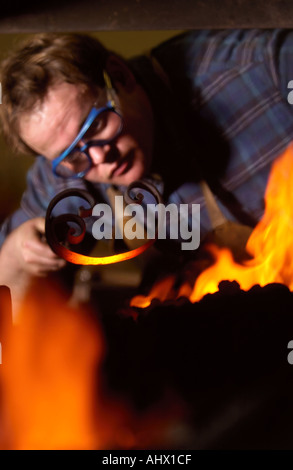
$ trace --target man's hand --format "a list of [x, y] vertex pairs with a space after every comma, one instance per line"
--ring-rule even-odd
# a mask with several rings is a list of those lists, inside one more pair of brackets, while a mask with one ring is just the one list
[[65, 266], [66, 261], [58, 257], [51, 249], [45, 240], [45, 218], [34, 218], [24, 223], [14, 230], [6, 239], [1, 249], [0, 256], [0, 281], [5, 278], [13, 280], [13, 277], [22, 273], [26, 273], [31, 276], [42, 277], [46, 276], [48, 273], [59, 270]]

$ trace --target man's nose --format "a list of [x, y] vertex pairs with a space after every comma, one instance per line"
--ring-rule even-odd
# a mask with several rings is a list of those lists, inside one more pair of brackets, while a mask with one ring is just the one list
[[110, 150], [110, 146], [111, 145], [107, 144], [103, 146], [93, 146], [88, 149], [88, 151], [93, 163], [96, 165], [103, 163], [105, 163], [107, 156]]

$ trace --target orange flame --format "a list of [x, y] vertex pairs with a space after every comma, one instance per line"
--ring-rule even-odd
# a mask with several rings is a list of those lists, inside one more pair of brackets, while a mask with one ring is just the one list
[[101, 449], [117, 443], [128, 446], [133, 444], [133, 437], [123, 420], [130, 415], [128, 409], [115, 402], [111, 402], [104, 397], [103, 380], [100, 368], [104, 355], [105, 347], [103, 335], [99, 325], [89, 311], [71, 308], [65, 301], [64, 296], [54, 287], [39, 283], [37, 287], [27, 294], [20, 310], [17, 324], [12, 326], [6, 325], [4, 330], [5, 344], [3, 348], [3, 362], [0, 368], [1, 399], [0, 404], [1, 425], [0, 440], [0, 448], [16, 450], [29, 449]]
[[81, 448], [86, 449], [99, 444], [101, 436], [97, 435], [93, 420], [94, 408], [94, 383], [96, 363], [100, 362], [104, 348], [102, 335], [91, 323], [89, 317], [66, 307], [60, 293], [38, 287], [34, 293], [28, 296], [19, 312], [19, 323], [6, 332], [6, 342], [3, 354], [3, 363], [1, 367], [2, 391], [2, 422], [6, 423], [11, 442], [5, 444], [11, 449], [44, 449]]
[[169, 397], [152, 410], [138, 414], [129, 402], [112, 393], [107, 384], [102, 370], [106, 347], [102, 328], [95, 314], [84, 308], [82, 310], [69, 306], [67, 300], [56, 287], [41, 281], [26, 296], [18, 313], [17, 323], [13, 325], [8, 321], [1, 332], [5, 341], [0, 369], [0, 450], [75, 450], [123, 449], [144, 448], [158, 444], [159, 449], [164, 442], [170, 443], [168, 430], [186, 413], [185, 409], [176, 398]]
[[[199, 301], [204, 295], [218, 291], [218, 286], [221, 280], [237, 281], [242, 289], [246, 291], [256, 284], [262, 286], [274, 282], [285, 284], [291, 291], [293, 287], [293, 254], [292, 250], [293, 236], [293, 144], [291, 144], [282, 155], [273, 164], [265, 196], [265, 212], [262, 219], [255, 228], [248, 241], [246, 247], [247, 252], [252, 258], [240, 264], [235, 261], [230, 250], [212, 245], [208, 248], [214, 257], [214, 264], [202, 272], [197, 278], [193, 288], [186, 284], [182, 285], [173, 298], [178, 298], [182, 296], [188, 297], [191, 302]], [[132, 299], [131, 305], [138, 307], [148, 307], [154, 298], [164, 301], [168, 296], [164, 290], [161, 295], [161, 288], [162, 280], [152, 288], [148, 296], [137, 296]], [[169, 298], [172, 292], [174, 283], [170, 283]]]
[[130, 306], [140, 307], [141, 308], [145, 308], [149, 306], [151, 302], [151, 298], [158, 298], [162, 301], [168, 300], [170, 297], [171, 290], [175, 280], [174, 276], [168, 276], [155, 284], [151, 292], [151, 297], [139, 296], [134, 297], [130, 302]]

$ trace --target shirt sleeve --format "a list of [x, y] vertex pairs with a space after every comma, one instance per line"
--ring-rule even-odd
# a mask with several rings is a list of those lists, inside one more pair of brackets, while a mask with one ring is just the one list
[[20, 208], [11, 215], [5, 219], [0, 228], [0, 245], [1, 247], [6, 237], [16, 228], [26, 221], [35, 217], [45, 216], [48, 205], [50, 201], [57, 193], [63, 189], [65, 189], [63, 180], [58, 181], [52, 172], [50, 163], [44, 157], [38, 157], [33, 165], [27, 173], [27, 186], [21, 200]]
[[[0, 228], [0, 248], [6, 237], [15, 229], [23, 223], [30, 219], [37, 217], [45, 217], [47, 209], [52, 199], [61, 192], [67, 189], [77, 189], [89, 192], [89, 189], [82, 178], [66, 179], [58, 177], [53, 174], [50, 162], [45, 158], [40, 156], [36, 160], [34, 164], [27, 173], [27, 186], [21, 200], [20, 208], [17, 210], [3, 222]], [[65, 214], [77, 214], [80, 207], [87, 207], [87, 204], [83, 198], [78, 196], [64, 197], [54, 208], [54, 216]], [[95, 190], [94, 197], [99, 201], [105, 197], [105, 190], [102, 185], [96, 184], [92, 186]], [[91, 228], [93, 221], [91, 217], [86, 218], [86, 225], [87, 231], [91, 232]]]

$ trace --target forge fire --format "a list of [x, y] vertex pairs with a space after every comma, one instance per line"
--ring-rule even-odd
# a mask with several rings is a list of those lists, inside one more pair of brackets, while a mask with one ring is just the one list
[[[11, 322], [9, 298], [6, 291], [1, 326], [2, 364], [1, 369], [1, 420], [0, 445], [2, 449], [186, 449], [293, 448], [293, 438], [291, 434], [293, 377], [292, 367], [288, 360], [288, 344], [293, 338], [292, 258], [293, 214], [292, 186], [293, 166], [291, 145], [273, 166], [266, 194], [266, 210], [263, 218], [251, 234], [246, 245], [247, 259], [237, 263], [229, 249], [208, 244], [205, 248], [210, 255], [209, 262], [194, 261], [188, 267], [188, 276], [184, 270], [163, 277], [147, 291], [127, 298], [113, 309], [109, 303], [72, 305], [61, 288], [52, 282], [40, 282], [27, 291], [21, 306], [17, 325]], [[117, 295], [112, 290], [109, 297]]]

